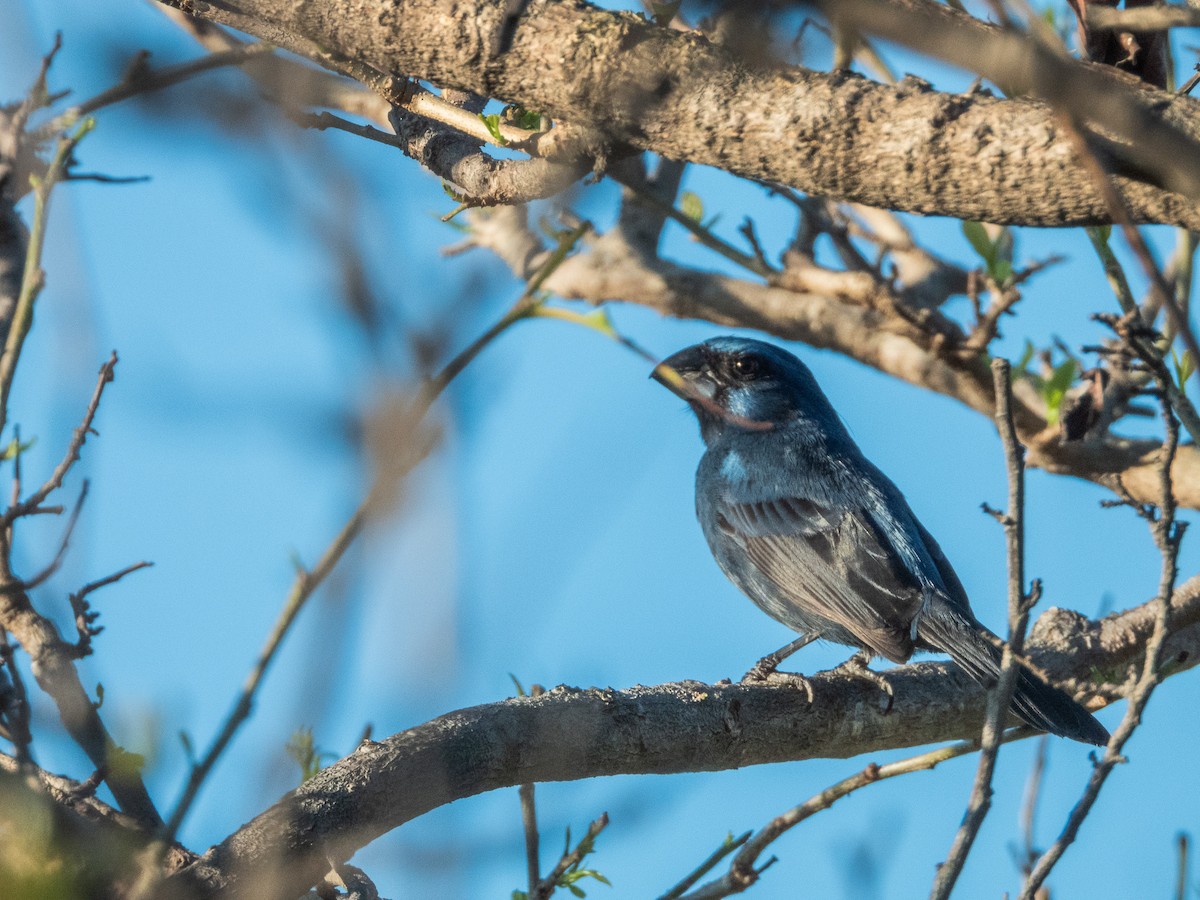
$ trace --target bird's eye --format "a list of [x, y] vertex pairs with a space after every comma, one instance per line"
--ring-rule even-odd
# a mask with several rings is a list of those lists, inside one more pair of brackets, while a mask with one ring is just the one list
[[764, 367], [760, 359], [754, 356], [741, 356], [734, 359], [732, 365], [734, 373], [740, 378], [746, 380], [750, 380], [761, 376], [764, 372]]

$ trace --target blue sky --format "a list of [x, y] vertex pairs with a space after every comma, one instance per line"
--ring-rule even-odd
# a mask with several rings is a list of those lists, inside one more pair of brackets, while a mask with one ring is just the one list
[[[164, 809], [174, 804], [187, 770], [179, 730], [204, 747], [220, 725], [289, 588], [294, 553], [311, 564], [361, 497], [366, 482], [345, 423], [379, 397], [411, 361], [396, 337], [388, 339], [382, 373], [336, 303], [337, 277], [311, 226], [312, 215], [349, 216], [366, 247], [373, 284], [399, 319], [431, 329], [454, 315], [445, 355], [465, 345], [521, 291], [500, 264], [480, 254], [446, 260], [438, 251], [459, 237], [435, 218], [452, 207], [436, 180], [383, 146], [269, 121], [247, 135], [209, 127], [202, 91], [219, 84], [229, 97], [251, 90], [236, 73], [221, 73], [177, 93], [194, 118], [121, 106], [104, 112], [79, 154], [86, 170], [151, 178], [130, 186], [73, 185], [56, 194], [46, 264], [48, 283], [16, 382], [10, 419], [39, 441], [25, 463], [30, 482], [56, 462], [111, 348], [122, 356], [79, 473], [91, 479], [92, 494], [65, 568], [35, 599], [65, 624], [67, 591], [142, 558], [156, 565], [95, 597], [106, 629], [83, 668], [85, 683], [104, 683], [106, 717], [123, 742], [150, 755], [149, 786]], [[510, 696], [512, 682], [615, 686], [736, 676], [790, 637], [720, 576], [693, 518], [692, 484], [701, 448], [695, 424], [681, 402], [648, 380], [645, 363], [589, 332], [555, 321], [532, 321], [504, 336], [473, 365], [435, 411], [445, 440], [414, 474], [401, 513], [365, 538], [307, 611], [268, 678], [255, 712], [212, 778], [181, 835], [197, 851], [220, 839], [296, 783], [282, 747], [296, 727], [311, 726], [322, 749], [348, 753], [367, 723], [384, 736], [453, 709]], [[1005, 590], [1002, 533], [978, 508], [1006, 496], [1000, 448], [990, 423], [976, 413], [831, 354], [798, 347], [867, 454], [894, 479], [955, 564], [983, 621], [1002, 628]], [[674, 884], [729, 833], [751, 829], [866, 764], [903, 753], [697, 775], [600, 779], [538, 788], [546, 867], [568, 824], [576, 835], [603, 809], [613, 816], [594, 863], [614, 883], [593, 896], [650, 897]], [[796, 829], [772, 849], [781, 858], [750, 897], [920, 897], [960, 821], [976, 763], [970, 757], [864, 790]], [[1174, 881], [1174, 834], [1195, 829], [1200, 783], [1182, 750], [1200, 744], [1195, 678], [1167, 682], [1085, 829], [1052, 878], [1055, 899], [1167, 895]], [[1029, 572], [1046, 580], [1048, 604], [1095, 611], [1144, 601], [1157, 585], [1158, 556], [1144, 527], [1127, 511], [1100, 511], [1101, 488], [1036, 471], [1029, 476]], [[516, 789], [454, 803], [383, 838], [358, 856], [387, 896], [505, 897], [525, 879]], [[51, 82], [85, 97], [110, 84], [120, 67], [112, 47], [152, 47], [159, 65], [196, 52], [150, 4], [0, 2], [0, 98], [19, 96], [58, 29], [65, 39]], [[1055, 334], [1075, 348], [1101, 336], [1087, 314], [1114, 304], [1081, 231], [1019, 231], [1023, 259], [1063, 253], [1069, 260], [1034, 280], [1000, 348], [1018, 356], [1026, 337], [1044, 344]], [[961, 881], [961, 897], [997, 896], [1019, 884], [1009, 851], [1034, 748], [1030, 741], [1002, 752], [994, 807]], [[783, 247], [794, 224], [787, 205], [718, 172], [692, 168], [685, 179], [732, 241], [743, 215], [752, 215], [770, 251]], [[1090, 772], [1085, 748], [1054, 740], [1037, 825], [1043, 847], [1057, 832]], [[719, 331], [620, 306], [611, 313], [620, 329], [661, 355]], [[18, 534], [19, 563], [32, 572], [53, 553], [61, 522], [37, 521]], [[949, 258], [973, 263], [957, 222], [916, 220], [919, 236]], [[573, 208], [603, 228], [611, 218], [616, 189], [604, 182], [582, 192]], [[665, 255], [720, 272], [726, 265], [669, 227]], [[38, 757], [49, 768], [85, 776], [81, 753], [42, 737]], [[895, 55], [943, 89], [959, 89], [970, 78]], [[844, 648], [808, 647], [797, 665], [812, 671], [843, 661]], [[1199, 561], [1194, 535], [1182, 556], [1185, 577]], [[41, 734], [54, 732], [52, 711], [41, 705]], [[342, 178], [362, 184], [351, 207]], [[1100, 714], [1111, 728], [1122, 706]]]

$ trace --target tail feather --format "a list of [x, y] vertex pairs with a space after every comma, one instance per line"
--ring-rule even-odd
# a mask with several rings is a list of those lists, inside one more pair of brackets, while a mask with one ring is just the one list
[[[1037, 729], [1085, 743], [1102, 746], [1108, 743], [1109, 733], [1091, 714], [1060, 689], [1048, 684], [1023, 666], [1019, 670], [1010, 708], [1021, 719]], [[993, 685], [999, 676], [1002, 653], [998, 640], [979, 624], [968, 620], [953, 608], [929, 609], [918, 620], [916, 632], [919, 639], [934, 648], [948, 654], [961, 669], [975, 681], [986, 686]]]

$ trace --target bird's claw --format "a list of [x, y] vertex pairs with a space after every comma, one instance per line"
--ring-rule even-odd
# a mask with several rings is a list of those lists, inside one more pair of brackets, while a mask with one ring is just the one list
[[886, 697], [886, 701], [881, 713], [885, 715], [891, 712], [894, 702], [894, 692], [892, 687], [884, 676], [869, 668], [867, 661], [861, 654], [856, 654], [848, 660], [830, 671], [834, 674], [840, 674], [865, 680], [876, 686]]
[[776, 670], [774, 666], [762, 666], [761, 661], [741, 678], [741, 684], [765, 683], [778, 684], [803, 690], [810, 705], [814, 702], [814, 694], [812, 685], [809, 679], [797, 673], [781, 672]]
[[775, 673], [779, 662], [770, 658], [769, 656], [758, 661], [741, 679], [741, 683], [755, 683], [767, 681], [770, 676]]

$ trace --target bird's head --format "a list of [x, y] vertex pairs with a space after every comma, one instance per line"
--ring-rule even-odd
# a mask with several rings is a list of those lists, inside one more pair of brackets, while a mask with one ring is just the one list
[[761, 341], [725, 335], [688, 347], [663, 360], [651, 376], [688, 402], [700, 421], [702, 435], [707, 443], [730, 431], [768, 431], [800, 419], [818, 429], [841, 428], [840, 422], [808, 368], [797, 358], [783, 349]]

